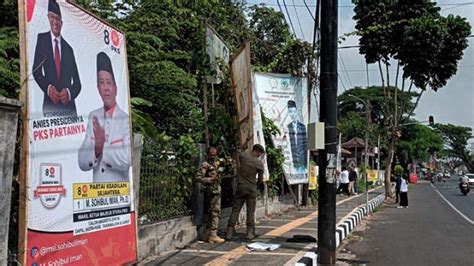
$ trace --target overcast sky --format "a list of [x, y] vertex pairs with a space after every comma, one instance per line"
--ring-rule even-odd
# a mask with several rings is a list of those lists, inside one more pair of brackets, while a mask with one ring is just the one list
[[[447, 85], [436, 92], [430, 91], [425, 92], [416, 111], [415, 118], [421, 121], [427, 121], [429, 115], [433, 115], [436, 123], [449, 123], [474, 128], [474, 38], [469, 38], [469, 46], [464, 52], [464, 56], [459, 65], [458, 72], [448, 81]], [[378, 69], [377, 65], [369, 65], [369, 84], [367, 80], [365, 60], [357, 48], [353, 49], [340, 49], [338, 65], [340, 79], [338, 89], [339, 93], [354, 86], [381, 85]], [[303, 38], [310, 42], [312, 41], [313, 21], [305, 3], [309, 6], [310, 10], [314, 14], [316, 0], [285, 0], [288, 11], [297, 38]], [[466, 17], [472, 28], [472, 34], [474, 34], [474, 0], [439, 0], [438, 4], [442, 9], [442, 15], [454, 14]], [[352, 0], [339, 0], [339, 36], [355, 31], [355, 22], [352, 18], [354, 14]], [[278, 10], [277, 0], [248, 0], [247, 4], [264, 3]], [[350, 37], [339, 46], [359, 45], [357, 37]], [[279, 0], [283, 12], [289, 23], [283, 0]], [[391, 75], [395, 77], [395, 66]]]

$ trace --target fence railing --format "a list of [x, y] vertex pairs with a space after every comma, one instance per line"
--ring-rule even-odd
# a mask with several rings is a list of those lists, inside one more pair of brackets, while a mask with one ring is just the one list
[[173, 151], [174, 144], [168, 145], [164, 150], [161, 144], [150, 140], [145, 140], [142, 152], [139, 191], [139, 198], [138, 223], [144, 224], [167, 220], [192, 214], [192, 200], [193, 182], [194, 176], [198, 167], [198, 158], [178, 158], [180, 155]]

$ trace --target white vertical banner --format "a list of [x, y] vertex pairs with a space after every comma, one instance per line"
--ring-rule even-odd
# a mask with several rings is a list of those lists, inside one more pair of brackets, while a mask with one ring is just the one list
[[259, 102], [265, 115], [274, 122], [279, 129], [280, 134], [273, 136], [273, 141], [275, 145], [283, 150], [285, 158], [284, 166], [284, 170], [290, 184], [308, 183], [308, 177], [309, 154], [307, 146], [307, 126], [309, 117], [308, 112], [308, 105], [307, 80], [304, 78], [298, 78], [283, 74], [261, 73], [255, 73], [255, 88]]
[[[266, 145], [264, 137], [263, 127], [263, 123], [261, 109], [256, 91], [254, 89], [253, 91], [253, 120], [254, 130], [253, 143], [262, 145], [265, 149], [266, 151]], [[264, 181], [268, 181], [270, 176], [267, 162], [267, 158], [265, 154], [262, 160], [262, 164], [264, 165]]]

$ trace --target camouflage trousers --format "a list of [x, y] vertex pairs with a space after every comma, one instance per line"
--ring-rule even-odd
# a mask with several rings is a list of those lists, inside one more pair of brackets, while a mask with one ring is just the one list
[[221, 196], [220, 185], [218, 190], [206, 189], [204, 191], [204, 216], [206, 227], [211, 230], [218, 230], [221, 208]]

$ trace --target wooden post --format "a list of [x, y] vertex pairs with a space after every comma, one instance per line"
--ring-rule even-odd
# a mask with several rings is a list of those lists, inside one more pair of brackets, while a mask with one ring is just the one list
[[28, 136], [28, 108], [29, 110], [28, 101], [28, 86], [27, 67], [28, 65], [26, 45], [27, 42], [25, 10], [25, 0], [18, 0], [19, 24], [20, 67], [20, 83], [21, 81], [20, 96], [21, 100], [24, 104], [21, 113], [21, 119], [20, 136], [21, 140], [20, 157], [20, 165], [19, 178], [20, 192], [19, 215], [19, 226], [18, 230], [19, 234], [18, 245], [18, 259], [21, 265], [25, 265], [26, 259], [26, 243], [27, 221], [27, 197], [28, 171], [29, 167], [28, 162], [29, 145]]

